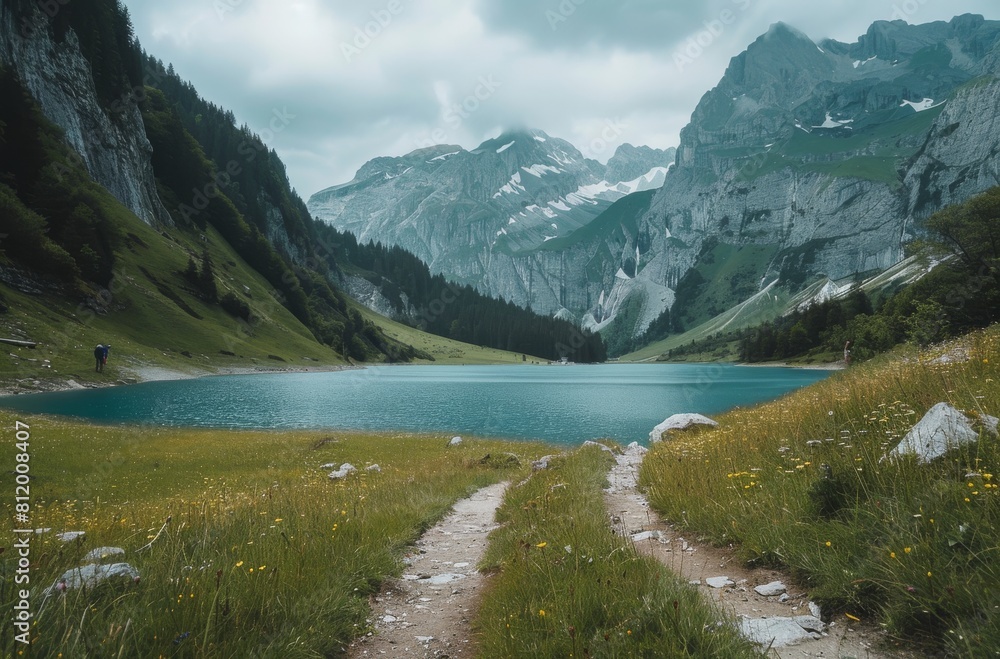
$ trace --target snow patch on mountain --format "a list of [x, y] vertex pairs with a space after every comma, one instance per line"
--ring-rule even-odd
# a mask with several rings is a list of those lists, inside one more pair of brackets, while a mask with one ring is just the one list
[[502, 146], [496, 150], [496, 153], [502, 153], [508, 149], [516, 143], [516, 140], [508, 143]]
[[929, 98], [925, 98], [920, 101], [916, 102], [905, 100], [902, 103], [899, 107], [904, 107], [909, 106], [918, 113], [924, 111], [932, 109], [944, 104], [944, 102], [935, 104], [934, 99]]

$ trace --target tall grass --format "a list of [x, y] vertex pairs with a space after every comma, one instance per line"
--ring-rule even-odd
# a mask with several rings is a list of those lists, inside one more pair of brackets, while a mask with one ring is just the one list
[[611, 533], [602, 493], [607, 472], [614, 460], [606, 451], [586, 446], [553, 462], [551, 468], [510, 489], [497, 516], [502, 526], [493, 533], [483, 564], [496, 572], [476, 622], [482, 636], [481, 656], [510, 658], [563, 657], [744, 657], [759, 656], [695, 591], [655, 560], [639, 555], [629, 541]]
[[995, 656], [1000, 642], [1000, 444], [988, 431], [975, 444], [954, 451], [930, 465], [919, 465], [914, 458], [891, 460], [884, 457], [934, 403], [946, 401], [971, 414], [1000, 412], [1000, 330], [992, 328], [929, 354], [907, 349], [836, 375], [823, 382], [769, 404], [723, 415], [720, 429], [681, 436], [656, 445], [645, 460], [640, 477], [654, 507], [679, 525], [701, 532], [721, 543], [736, 542], [748, 563], [788, 566], [829, 609], [860, 617], [873, 617], [898, 636], [919, 639], [961, 656]]
[[[46, 419], [27, 419], [32, 429], [32, 526], [53, 528], [31, 540], [32, 605], [36, 614], [30, 651], [34, 657], [322, 657], [340, 654], [347, 641], [366, 631], [367, 599], [387, 576], [398, 574], [404, 549], [461, 498], [477, 488], [522, 472], [479, 464], [484, 454], [515, 451], [524, 463], [540, 454], [539, 444], [477, 441], [449, 448], [445, 438], [334, 433], [283, 433], [107, 428]], [[42, 594], [66, 570], [79, 565], [89, 549], [112, 545], [128, 551], [123, 559], [139, 570], [140, 581]], [[1, 556], [4, 584], [0, 605], [10, 612], [15, 601], [11, 583], [17, 559], [9, 550]], [[342, 480], [331, 482], [321, 464], [352, 462], [360, 471]], [[4, 657], [19, 651], [6, 624], [0, 640]], [[71, 530], [87, 532], [83, 538], [64, 544], [54, 534]], [[13, 427], [13, 416], [1, 414], [2, 427]], [[5, 530], [0, 540], [9, 549], [12, 535]], [[381, 471], [366, 471], [365, 467], [377, 463]], [[12, 501], [3, 504], [13, 516]]]

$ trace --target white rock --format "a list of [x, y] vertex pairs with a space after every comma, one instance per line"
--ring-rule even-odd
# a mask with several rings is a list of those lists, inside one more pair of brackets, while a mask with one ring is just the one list
[[708, 585], [713, 588], [720, 589], [728, 586], [735, 585], [733, 581], [726, 576], [718, 576], [714, 577], [710, 577], [705, 580]]
[[788, 602], [791, 598], [787, 593], [783, 593], [779, 596], [778, 600], [779, 602], [784, 603]]
[[86, 535], [86, 532], [71, 531], [58, 534], [56, 537], [60, 540], [64, 542], [71, 542]]
[[337, 467], [337, 463], [327, 463], [322, 465], [318, 468], [323, 469], [333, 469]]
[[382, 622], [389, 624], [391, 624], [397, 622], [398, 620], [395, 616], [389, 615], [384, 615], [382, 618]]
[[642, 455], [646, 454], [648, 451], [648, 449], [637, 442], [632, 442], [626, 447], [625, 451], [628, 453], [636, 453]]
[[588, 440], [584, 442], [583, 446], [595, 446], [599, 448], [604, 451], [614, 454], [614, 451], [610, 448], [600, 443]]
[[811, 613], [815, 618], [822, 619], [821, 611], [821, 607], [813, 601], [808, 601], [808, 607]]
[[821, 633], [825, 631], [826, 626], [818, 617], [802, 615], [803, 616], [796, 616], [792, 619], [801, 627], [807, 631]]
[[781, 581], [775, 581], [773, 582], [755, 587], [755, 592], [762, 596], [768, 597], [780, 595], [786, 591], [786, 587]]
[[775, 617], [762, 619], [741, 618], [739, 627], [741, 632], [746, 638], [761, 646], [776, 648], [784, 647], [815, 639], [813, 635], [797, 623], [794, 619], [786, 617]]
[[646, 531], [637, 533], [631, 536], [631, 539], [635, 542], [641, 542], [649, 540], [661, 540], [661, 535], [660, 531], [653, 530], [651, 531]]
[[352, 473], [357, 471], [355, 467], [349, 463], [343, 463], [339, 469], [329, 474], [329, 478], [335, 480], [343, 478]]
[[545, 470], [549, 468], [550, 464], [550, 460], [556, 457], [556, 455], [547, 455], [537, 460], [532, 462], [532, 467], [533, 471]]
[[111, 557], [122, 556], [126, 553], [124, 549], [116, 547], [99, 547], [92, 550], [85, 555], [83, 559], [84, 562], [103, 562], [104, 559]]
[[463, 442], [462, 438], [459, 436], [455, 436], [450, 440], [449, 445], [452, 446], [457, 446], [462, 444]]
[[367, 467], [366, 471], [379, 473], [382, 471], [380, 465], [376, 464], [374, 464]]
[[924, 416], [907, 434], [899, 444], [889, 453], [889, 457], [896, 457], [904, 455], [915, 455], [920, 463], [926, 464], [943, 455], [950, 450], [978, 440], [979, 435], [973, 428], [969, 420], [957, 409], [946, 403], [939, 403], [931, 408]]
[[83, 587], [93, 588], [99, 584], [111, 580], [117, 580], [133, 582], [139, 579], [139, 572], [133, 567], [126, 563], [114, 563], [116, 564], [104, 565], [90, 564], [68, 570], [46, 590], [46, 595], [57, 591], [77, 589]]
[[659, 424], [650, 432], [649, 437], [650, 442], [657, 442], [662, 440], [664, 434], [671, 431], [683, 431], [699, 425], [717, 427], [719, 424], [715, 421], [703, 415], [694, 413], [681, 413], [672, 415]]

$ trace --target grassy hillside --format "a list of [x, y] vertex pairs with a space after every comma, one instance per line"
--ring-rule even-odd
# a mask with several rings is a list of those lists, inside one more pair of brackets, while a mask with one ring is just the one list
[[971, 415], [1000, 413], [1000, 375], [996, 361], [1000, 348], [1000, 325], [984, 331], [926, 353], [905, 349], [852, 368], [773, 403], [721, 415], [719, 429], [677, 436], [655, 446], [645, 461], [640, 476], [653, 506], [679, 525], [724, 544], [735, 543], [747, 562], [790, 567], [827, 611], [878, 620], [898, 637], [922, 640], [955, 656], [990, 656], [1000, 644], [1000, 610], [997, 536], [1000, 531], [1000, 491], [994, 474], [1000, 474], [1000, 445], [995, 434], [982, 430], [978, 441], [926, 466], [911, 458], [885, 460], [886, 455], [933, 404], [946, 401]]

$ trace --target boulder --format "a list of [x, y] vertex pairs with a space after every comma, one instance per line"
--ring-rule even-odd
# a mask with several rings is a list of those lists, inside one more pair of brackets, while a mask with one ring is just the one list
[[369, 465], [371, 466], [366, 467], [366, 471], [370, 472], [379, 473], [382, 471], [380, 465], [376, 464]]
[[84, 556], [83, 561], [86, 563], [103, 563], [106, 559], [125, 555], [125, 550], [117, 547], [98, 547], [90, 551]]
[[90, 564], [68, 570], [46, 590], [46, 594], [85, 587], [91, 588], [106, 582], [138, 582], [140, 576], [138, 570], [126, 563], [116, 563], [107, 565]]
[[699, 426], [717, 427], [719, 424], [715, 421], [705, 416], [695, 413], [684, 413], [672, 415], [658, 425], [650, 432], [649, 437], [650, 442], [657, 442], [662, 440], [664, 434], [673, 431], [684, 431]]
[[449, 446], [457, 446], [462, 444], [463, 442], [462, 438], [459, 436], [455, 436], [451, 440], [450, 439]]
[[907, 455], [915, 455], [919, 463], [926, 464], [942, 456], [950, 450], [978, 440], [979, 434], [965, 415], [954, 407], [946, 403], [937, 403], [924, 416], [906, 435], [903, 439], [887, 456], [891, 458]]
[[343, 463], [338, 470], [332, 472], [328, 475], [330, 479], [335, 480], [341, 479], [356, 471], [357, 471], [355, 467], [349, 463]]

